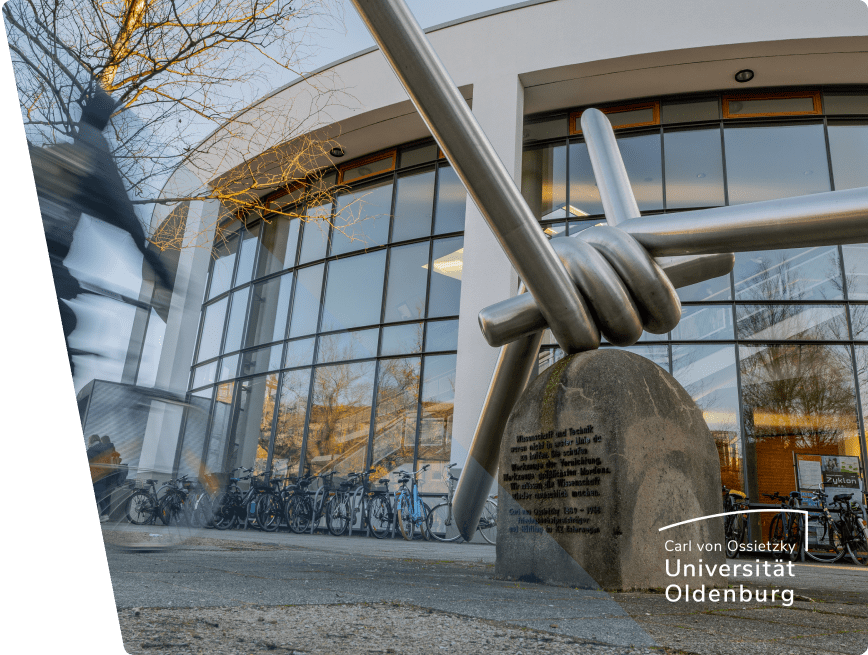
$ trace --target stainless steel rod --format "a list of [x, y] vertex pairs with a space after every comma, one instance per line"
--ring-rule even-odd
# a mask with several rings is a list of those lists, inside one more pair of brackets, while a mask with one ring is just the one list
[[435, 138], [451, 163], [512, 264], [537, 302], [559, 344], [568, 352], [575, 352], [594, 337], [585, 332], [586, 321], [575, 321], [576, 316], [588, 316], [587, 308], [517, 187], [410, 11], [403, 0], [353, 0], [353, 4]]

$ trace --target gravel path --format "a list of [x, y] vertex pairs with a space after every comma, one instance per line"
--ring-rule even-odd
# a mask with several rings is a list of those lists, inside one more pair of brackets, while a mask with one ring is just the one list
[[444, 652], [465, 655], [508, 653], [515, 655], [537, 653], [621, 655], [661, 655], [679, 650], [617, 647], [578, 641], [564, 636], [400, 604], [362, 604], [304, 606], [205, 608], [151, 608], [119, 610], [120, 623], [127, 651], [132, 654], [209, 655], [257, 655], [266, 653], [289, 655], [357, 655], [370, 653], [425, 654]]

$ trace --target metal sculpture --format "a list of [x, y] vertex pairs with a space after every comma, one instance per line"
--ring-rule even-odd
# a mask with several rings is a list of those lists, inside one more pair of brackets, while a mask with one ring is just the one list
[[529, 381], [545, 328], [550, 328], [561, 349], [570, 354], [599, 347], [601, 331], [613, 345], [629, 346], [638, 340], [644, 330], [661, 335], [679, 324], [681, 310], [676, 288], [729, 273], [734, 263], [734, 252], [864, 242], [868, 237], [868, 188], [641, 218], [609, 119], [593, 108], [582, 113], [581, 124], [607, 221], [570, 238], [547, 240], [518, 189], [403, 0], [353, 0], [355, 7], [524, 283], [519, 295], [481, 310], [479, 323], [487, 342], [501, 350], [453, 502], [457, 526], [465, 540], [473, 536], [496, 471], [502, 434], [511, 409]]

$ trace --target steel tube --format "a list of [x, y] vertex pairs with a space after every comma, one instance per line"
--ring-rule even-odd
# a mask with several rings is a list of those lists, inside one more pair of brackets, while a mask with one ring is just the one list
[[594, 336], [583, 330], [588, 321], [577, 321], [576, 317], [587, 317], [588, 313], [583, 301], [514, 182], [403, 0], [353, 0], [354, 5], [421, 116], [451, 163], [515, 269], [537, 302], [557, 341], [566, 352], [577, 352]]

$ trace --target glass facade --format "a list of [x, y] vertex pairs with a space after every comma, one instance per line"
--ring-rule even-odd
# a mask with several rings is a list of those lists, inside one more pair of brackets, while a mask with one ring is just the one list
[[[650, 359], [668, 371], [688, 390], [701, 408], [719, 449], [723, 485], [745, 491], [753, 502], [769, 502], [761, 494], [786, 493], [796, 488], [795, 455], [856, 456], [865, 472], [864, 416], [868, 405], [868, 253], [864, 245], [739, 253], [731, 275], [678, 290], [683, 304], [681, 324], [669, 335], [644, 334], [639, 344], [627, 349]], [[814, 93], [794, 109], [792, 98], [763, 99], [758, 110], [749, 99], [729, 100], [724, 96], [652, 100], [660, 109], [659, 125], [616, 129], [616, 136], [642, 215], [753, 202], [868, 185], [868, 89], [862, 94]], [[550, 237], [572, 235], [604, 219], [585, 143], [565, 114], [529, 118], [526, 124], [522, 191]], [[541, 371], [564, 355], [549, 337], [538, 358]], [[759, 110], [772, 117], [756, 118]]]
[[394, 470], [432, 463], [434, 471], [427, 479], [439, 479], [441, 466], [450, 462], [458, 315], [462, 278], [465, 192], [454, 172], [432, 144], [401, 149], [398, 168], [383, 165], [342, 188], [333, 205], [299, 206], [294, 213], [308, 217], [304, 221], [267, 213], [260, 221], [236, 222], [215, 245], [202, 308], [198, 344], [190, 378], [190, 394], [206, 419], [187, 420], [180, 467], [224, 476], [237, 466], [271, 469], [276, 475], [335, 471], [340, 475], [373, 467], [380, 478]]

